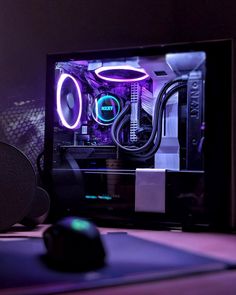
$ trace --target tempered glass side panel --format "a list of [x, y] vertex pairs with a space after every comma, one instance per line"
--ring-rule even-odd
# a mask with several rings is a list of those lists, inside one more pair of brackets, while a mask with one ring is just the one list
[[53, 162], [55, 168], [68, 166], [86, 169], [118, 169], [132, 169], [144, 167], [179, 170], [203, 170], [204, 104], [205, 65], [206, 55], [204, 51], [171, 53], [154, 56], [140, 56], [87, 60], [76, 60], [64, 61], [55, 63], [55, 91], [54, 142], [54, 152]]
[[[158, 223], [163, 221], [175, 220], [181, 222], [191, 217], [194, 223], [210, 223], [224, 226], [228, 220], [231, 173], [231, 110], [231, 59], [232, 43], [228, 40], [222, 41], [181, 44], [113, 50], [94, 51], [52, 55], [48, 57], [47, 72], [47, 85], [44, 178], [52, 198], [52, 209], [57, 216], [74, 213], [83, 214], [90, 217], [99, 216], [101, 220], [109, 220], [115, 218], [123, 219], [125, 223], [139, 219], [139, 225], [149, 221]], [[162, 214], [147, 214], [143, 216], [134, 212], [135, 192], [135, 174], [137, 169], [162, 169], [166, 170], [165, 197], [166, 212]]]

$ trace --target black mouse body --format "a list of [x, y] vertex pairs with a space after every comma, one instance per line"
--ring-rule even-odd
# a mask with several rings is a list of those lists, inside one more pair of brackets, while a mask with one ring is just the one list
[[88, 270], [103, 266], [105, 261], [105, 250], [98, 230], [94, 224], [84, 219], [76, 217], [66, 217], [55, 224], [47, 228], [43, 234], [44, 241], [47, 251], [48, 262], [52, 264], [55, 268], [59, 268], [67, 270]]

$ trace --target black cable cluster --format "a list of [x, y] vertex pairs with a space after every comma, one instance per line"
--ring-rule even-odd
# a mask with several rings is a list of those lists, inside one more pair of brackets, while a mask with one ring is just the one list
[[122, 111], [113, 123], [111, 131], [112, 138], [114, 142], [120, 149], [126, 153], [128, 153], [130, 158], [136, 160], [141, 160], [145, 161], [152, 157], [156, 152], [160, 146], [162, 135], [162, 118], [165, 107], [170, 97], [181, 89], [185, 88], [187, 84], [187, 76], [174, 79], [165, 84], [159, 93], [155, 103], [153, 115], [153, 126], [152, 131], [149, 138], [145, 144], [140, 147], [134, 146], [124, 146], [120, 141], [120, 135], [123, 128], [130, 120], [130, 102], [127, 103]]

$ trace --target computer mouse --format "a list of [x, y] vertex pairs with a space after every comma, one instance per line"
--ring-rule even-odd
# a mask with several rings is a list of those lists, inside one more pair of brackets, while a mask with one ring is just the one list
[[93, 223], [85, 219], [77, 217], [65, 217], [45, 230], [43, 236], [44, 241], [47, 251], [46, 255], [48, 264], [49, 264], [55, 268], [63, 270], [73, 270], [86, 271], [102, 267], [105, 263], [105, 259], [106, 255], [104, 246], [98, 229]]

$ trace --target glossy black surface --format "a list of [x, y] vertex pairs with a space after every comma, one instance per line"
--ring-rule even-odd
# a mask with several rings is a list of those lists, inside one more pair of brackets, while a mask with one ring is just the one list
[[50, 267], [65, 270], [90, 270], [104, 265], [105, 255], [105, 250], [98, 230], [94, 224], [84, 219], [76, 217], [66, 217], [48, 228], [43, 235], [44, 241], [47, 251], [47, 255], [45, 255], [44, 260]]

